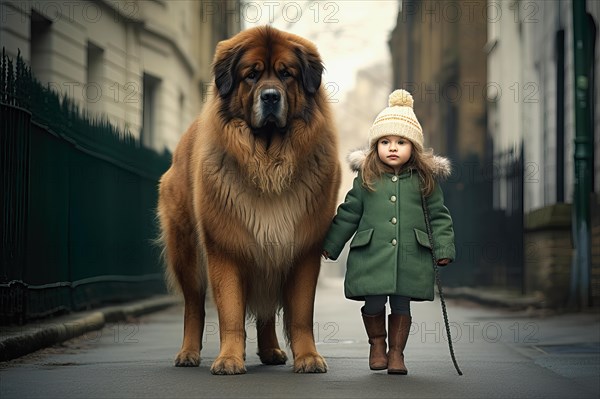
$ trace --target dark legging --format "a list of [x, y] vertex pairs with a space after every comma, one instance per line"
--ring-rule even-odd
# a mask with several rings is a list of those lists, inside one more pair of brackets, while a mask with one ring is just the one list
[[[377, 315], [384, 311], [388, 296], [386, 295], [370, 295], [365, 297], [365, 304], [363, 310], [364, 313], [368, 315]], [[395, 295], [389, 295], [390, 301], [390, 305], [392, 314], [399, 314], [410, 315], [410, 297]]]

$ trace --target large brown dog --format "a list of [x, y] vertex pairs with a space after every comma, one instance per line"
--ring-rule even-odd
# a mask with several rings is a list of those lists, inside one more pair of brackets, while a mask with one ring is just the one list
[[294, 357], [294, 372], [326, 372], [328, 365], [316, 350], [313, 333], [314, 298], [320, 265], [321, 244], [334, 212], [340, 177], [336, 138], [325, 91], [321, 84], [322, 62], [315, 46], [305, 39], [267, 26], [248, 30], [218, 44], [213, 64], [215, 95], [209, 99], [200, 116], [184, 134], [174, 154], [172, 165], [161, 179], [158, 210], [168, 267], [168, 276], [174, 286], [181, 288], [185, 301], [183, 345], [175, 360], [175, 366], [197, 366], [200, 361], [205, 314], [205, 294], [209, 283], [219, 315], [220, 353], [210, 368], [213, 374], [237, 374], [245, 372], [245, 319], [247, 310], [256, 320], [258, 339], [258, 354], [263, 364], [284, 364], [288, 358], [280, 348], [275, 330], [277, 312], [283, 308], [285, 332]]

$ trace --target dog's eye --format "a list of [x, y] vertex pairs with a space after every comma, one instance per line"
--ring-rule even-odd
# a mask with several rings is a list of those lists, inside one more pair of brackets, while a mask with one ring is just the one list
[[257, 73], [254, 71], [249, 72], [246, 76], [246, 79], [253, 80], [255, 80], [257, 77]]
[[292, 77], [291, 73], [290, 73], [286, 70], [284, 70], [280, 72], [280, 76], [283, 78], [288, 78]]

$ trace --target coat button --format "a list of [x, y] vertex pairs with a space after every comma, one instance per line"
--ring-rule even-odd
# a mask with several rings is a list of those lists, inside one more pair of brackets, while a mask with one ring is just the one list
[[391, 244], [394, 246], [398, 245], [397, 244], [397, 240], [396, 239], [392, 239]]
[[394, 194], [393, 196], [390, 197], [390, 201], [392, 202], [396, 202], [397, 198]]
[[398, 177], [394, 175], [391, 180], [393, 181], [391, 182], [396, 182], [398, 179]]
[[397, 221], [397, 219], [398, 218], [394, 217], [391, 219], [391, 223], [394, 225], [396, 225]]

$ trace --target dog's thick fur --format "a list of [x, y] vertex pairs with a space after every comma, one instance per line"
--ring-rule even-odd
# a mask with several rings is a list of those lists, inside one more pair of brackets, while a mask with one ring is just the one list
[[172, 165], [160, 180], [158, 212], [167, 263], [168, 280], [182, 291], [185, 303], [183, 345], [175, 360], [176, 366], [195, 366], [199, 364], [205, 313], [205, 292], [210, 285], [218, 312], [220, 332], [220, 353], [210, 368], [213, 374], [237, 374], [245, 372], [245, 320], [247, 312], [256, 319], [258, 338], [258, 354], [263, 364], [284, 364], [288, 357], [280, 348], [275, 330], [277, 312], [283, 309], [285, 331], [294, 357], [294, 372], [325, 372], [328, 366], [316, 350], [313, 334], [314, 297], [320, 266], [321, 244], [334, 213], [340, 178], [336, 136], [325, 91], [321, 84], [322, 62], [315, 46], [305, 39], [267, 26], [244, 31], [218, 44], [213, 64], [214, 94], [208, 101], [199, 117], [184, 134], [174, 154]]

